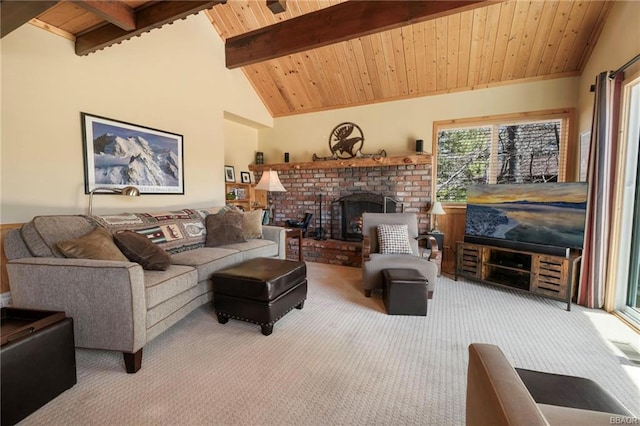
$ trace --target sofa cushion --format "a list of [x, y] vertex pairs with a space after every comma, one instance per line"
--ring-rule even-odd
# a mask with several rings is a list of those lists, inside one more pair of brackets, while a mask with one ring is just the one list
[[109, 215], [93, 216], [97, 223], [114, 233], [124, 230], [132, 230], [146, 236], [153, 242], [171, 254], [204, 246], [206, 234], [204, 218], [213, 212], [219, 210], [216, 208], [206, 209], [187, 209], [146, 213], [125, 213]]
[[198, 277], [198, 281], [208, 280], [215, 271], [235, 264], [239, 262], [243, 259], [242, 254], [237, 250], [224, 247], [204, 247], [171, 255], [173, 264], [190, 266], [197, 269]]
[[154, 244], [146, 237], [133, 231], [126, 230], [117, 233], [113, 235], [114, 242], [122, 252], [130, 261], [138, 263], [146, 270], [159, 270], [163, 271], [167, 269], [171, 262], [171, 258], [169, 254], [160, 247]]
[[227, 211], [212, 215], [206, 217], [206, 238], [205, 247], [217, 247], [229, 244], [242, 242], [246, 241], [243, 236], [243, 214], [240, 212]]
[[179, 319], [185, 316], [199, 306], [212, 300], [213, 290], [213, 286], [211, 280], [207, 280], [199, 283], [195, 286], [164, 301], [147, 310], [146, 315], [147, 341], [154, 338], [173, 324]]
[[55, 244], [60, 241], [78, 238], [89, 233], [95, 228], [95, 224], [91, 221], [90, 217], [82, 215], [49, 215], [45, 216], [36, 216], [31, 221], [24, 224], [21, 229], [21, 235], [27, 247], [34, 257], [65, 257]]
[[104, 260], [121, 261], [128, 261], [127, 257], [121, 252], [115, 244], [112, 236], [106, 229], [98, 227], [84, 236], [69, 240], [59, 241], [57, 244], [58, 249], [68, 258]]
[[258, 257], [277, 257], [279, 253], [278, 252], [279, 247], [275, 242], [263, 239], [252, 239], [245, 242], [225, 245], [225, 248], [230, 249], [239, 250], [239, 254], [241, 255], [243, 261]]
[[251, 211], [247, 211], [243, 213], [243, 236], [246, 240], [253, 239], [263, 239], [262, 224], [262, 218], [263, 212], [259, 209]]
[[145, 298], [147, 311], [173, 297], [196, 286], [198, 281], [197, 278], [197, 271], [192, 267], [180, 265], [170, 265], [166, 271], [144, 271]]

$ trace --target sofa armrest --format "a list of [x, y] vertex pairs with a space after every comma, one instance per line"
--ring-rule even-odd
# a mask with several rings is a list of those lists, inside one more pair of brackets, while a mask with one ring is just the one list
[[13, 302], [17, 306], [26, 308], [63, 311], [74, 320], [75, 346], [90, 348], [134, 352], [143, 347], [146, 341], [146, 309], [143, 270], [140, 264], [129, 262], [58, 258], [23, 258], [12, 260], [6, 263]]
[[269, 225], [263, 225], [262, 229], [264, 238], [276, 242], [278, 245], [278, 258], [282, 259], [286, 259], [286, 250], [285, 239], [286, 231], [284, 227], [281, 227]]

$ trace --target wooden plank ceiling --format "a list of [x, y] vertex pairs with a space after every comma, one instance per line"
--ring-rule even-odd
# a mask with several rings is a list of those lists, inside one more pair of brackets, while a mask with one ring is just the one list
[[[368, 35], [244, 66], [242, 69], [270, 112], [275, 117], [422, 96], [474, 89], [509, 83], [578, 75], [584, 67], [612, 5], [613, 1], [547, 0], [508, 0]], [[268, 8], [266, 0], [227, 0], [226, 4], [218, 4], [205, 12], [223, 41], [243, 34], [340, 4], [345, 0], [289, 0], [283, 13], [274, 13]], [[63, 1], [37, 17], [36, 25], [53, 27], [78, 38], [104, 24], [101, 17], [71, 2]], [[133, 9], [139, 9], [159, 2], [128, 0], [123, 2]]]

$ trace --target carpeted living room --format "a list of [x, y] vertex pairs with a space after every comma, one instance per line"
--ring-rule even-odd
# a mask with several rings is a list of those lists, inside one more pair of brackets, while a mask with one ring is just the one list
[[492, 1], [229, 0], [197, 1], [1, 1], [1, 163], [0, 233], [2, 332], [0, 392], [2, 424], [95, 425], [181, 424], [261, 425], [392, 424], [515, 425], [636, 423], [640, 414], [640, 192], [637, 113], [640, 103], [640, 3], [634, 1], [520, 0]]
[[467, 281], [441, 277], [427, 316], [388, 316], [379, 297], [365, 298], [361, 289], [361, 272], [359, 268], [308, 263], [309, 296], [303, 310], [294, 310], [279, 321], [271, 337], [263, 336], [256, 325], [238, 320], [219, 325], [210, 306], [202, 306], [146, 346], [143, 368], [133, 376], [124, 373], [119, 352], [77, 349], [78, 384], [27, 418], [22, 424], [235, 424], [240, 425], [325, 424], [465, 424], [467, 346], [474, 341], [499, 345], [517, 367], [591, 378], [609, 390], [633, 412], [638, 412], [640, 399], [638, 366], [630, 362], [611, 342], [629, 338], [624, 326], [603, 311], [574, 306], [569, 314], [558, 302]]

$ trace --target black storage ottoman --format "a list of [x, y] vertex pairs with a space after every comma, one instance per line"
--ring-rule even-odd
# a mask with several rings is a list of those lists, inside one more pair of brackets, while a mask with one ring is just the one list
[[426, 316], [428, 296], [427, 289], [427, 280], [418, 270], [403, 268], [382, 269], [383, 281], [383, 296], [384, 304], [389, 315], [403, 315]]
[[0, 369], [1, 397], [1, 422], [3, 426], [16, 424], [66, 390], [74, 386], [77, 382], [73, 327], [73, 321], [62, 312], [2, 307], [1, 314], [2, 343], [0, 351], [1, 365]]
[[212, 276], [214, 291], [213, 303], [219, 322], [224, 324], [231, 318], [246, 321], [260, 325], [263, 335], [271, 335], [274, 323], [294, 308], [303, 309], [307, 294], [306, 264], [302, 262], [273, 258], [255, 258], [230, 268], [216, 272]]

